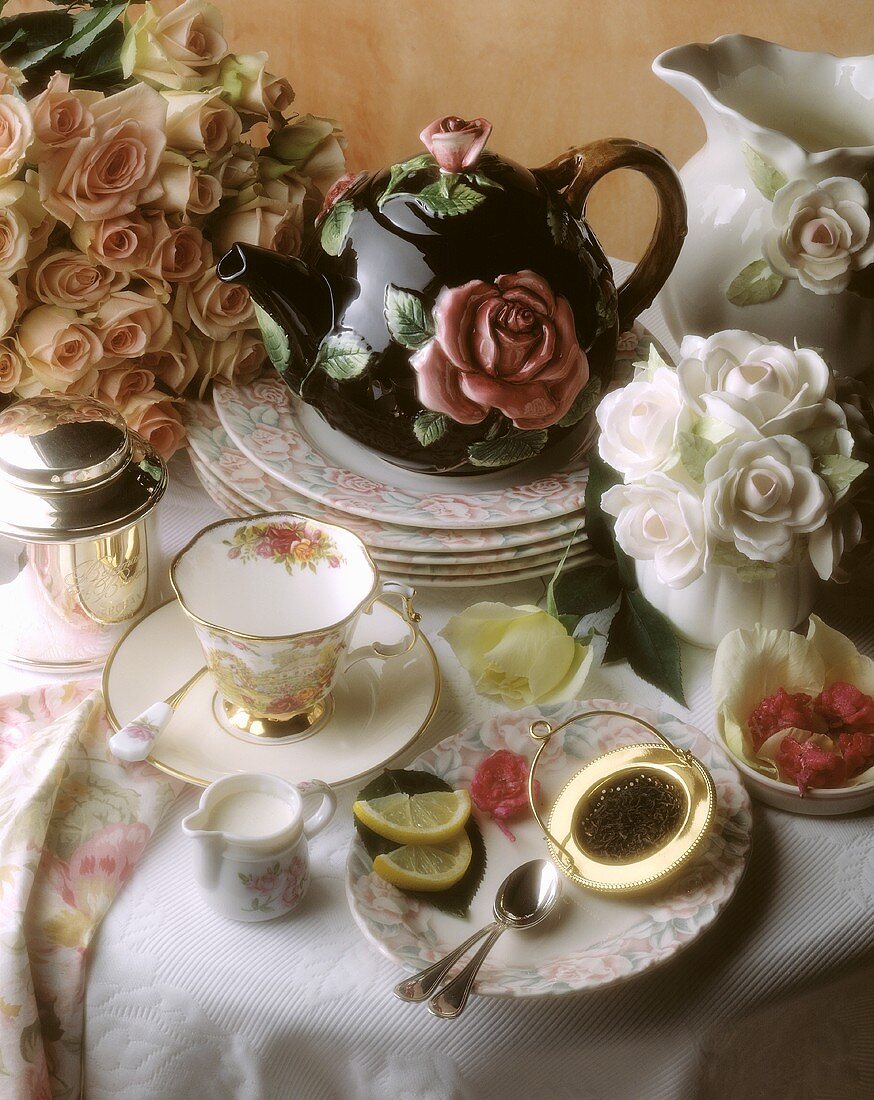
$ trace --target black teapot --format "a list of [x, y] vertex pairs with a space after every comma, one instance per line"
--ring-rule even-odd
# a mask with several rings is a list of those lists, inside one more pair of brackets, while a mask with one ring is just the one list
[[[602, 140], [571, 150], [540, 169], [528, 170], [485, 149], [490, 123], [446, 116], [420, 134], [428, 151], [376, 173], [345, 177], [331, 190], [301, 259], [238, 243], [217, 264], [220, 278], [247, 286], [254, 300], [270, 358], [289, 387], [337, 429], [401, 466], [433, 474], [471, 474], [510, 466], [539, 454], [588, 418], [611, 379], [618, 333], [649, 305], [673, 268], [686, 231], [684, 196], [675, 171], [657, 150], [627, 139]], [[648, 176], [658, 195], [658, 222], [648, 250], [627, 281], [617, 292], [610, 265], [585, 220], [585, 201], [593, 185], [610, 170], [633, 168]]]

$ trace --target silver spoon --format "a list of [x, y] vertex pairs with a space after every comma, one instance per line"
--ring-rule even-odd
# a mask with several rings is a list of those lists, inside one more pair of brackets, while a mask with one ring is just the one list
[[437, 963], [395, 986], [395, 996], [408, 1001], [426, 1000], [451, 968], [475, 942], [488, 934], [487, 939], [468, 965], [432, 1000], [429, 1009], [433, 1014], [450, 1018], [459, 1015], [463, 1009], [480, 966], [496, 941], [507, 928], [524, 929], [539, 923], [552, 911], [561, 894], [561, 878], [553, 863], [539, 859], [525, 863], [511, 872], [498, 889], [494, 903], [495, 921], [480, 930]]

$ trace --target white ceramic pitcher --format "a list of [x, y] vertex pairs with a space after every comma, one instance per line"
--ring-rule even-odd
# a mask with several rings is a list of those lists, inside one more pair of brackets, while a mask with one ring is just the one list
[[667, 50], [652, 64], [656, 75], [687, 98], [700, 113], [707, 129], [707, 143], [680, 171], [688, 206], [688, 237], [661, 297], [670, 330], [677, 340], [689, 332], [704, 336], [730, 327], [750, 330], [790, 346], [794, 343], [820, 348], [837, 374], [859, 376], [874, 366], [874, 253], [868, 171], [874, 175], [874, 57], [838, 58], [830, 54], [798, 51], [742, 35], [727, 35], [709, 44], [692, 44]]
[[[327, 784], [313, 780], [294, 785], [267, 773], [239, 773], [216, 780], [203, 793], [197, 810], [182, 819], [182, 831], [195, 842], [195, 874], [200, 887], [210, 905], [225, 917], [248, 922], [268, 920], [284, 915], [299, 905], [309, 884], [309, 857], [307, 841], [329, 823], [336, 809], [336, 796]], [[317, 803], [306, 812], [304, 801]]]

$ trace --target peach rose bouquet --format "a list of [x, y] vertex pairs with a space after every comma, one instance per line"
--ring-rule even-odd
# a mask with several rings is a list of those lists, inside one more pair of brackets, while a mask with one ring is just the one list
[[49, 391], [94, 396], [114, 407], [167, 458], [185, 441], [177, 404], [185, 394], [202, 395], [213, 380], [246, 381], [259, 372], [265, 353], [246, 289], [218, 281], [213, 261], [236, 240], [297, 254], [329, 189], [345, 171], [344, 140], [334, 120], [291, 112], [294, 94], [287, 80], [267, 71], [267, 54], [231, 54], [217, 9], [201, 0], [157, 0], [141, 5], [94, 1], [88, 6], [77, 4], [0, 18], [0, 403]]

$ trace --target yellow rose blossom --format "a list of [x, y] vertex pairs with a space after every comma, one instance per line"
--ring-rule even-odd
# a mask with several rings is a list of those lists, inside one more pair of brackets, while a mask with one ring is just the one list
[[449, 643], [458, 659], [470, 674], [479, 693], [515, 709], [539, 702], [560, 702], [578, 697], [591, 667], [594, 655], [590, 646], [569, 636], [562, 624], [546, 612], [531, 605], [512, 607], [500, 603], [483, 602], [473, 605], [451, 619], [440, 633]]

